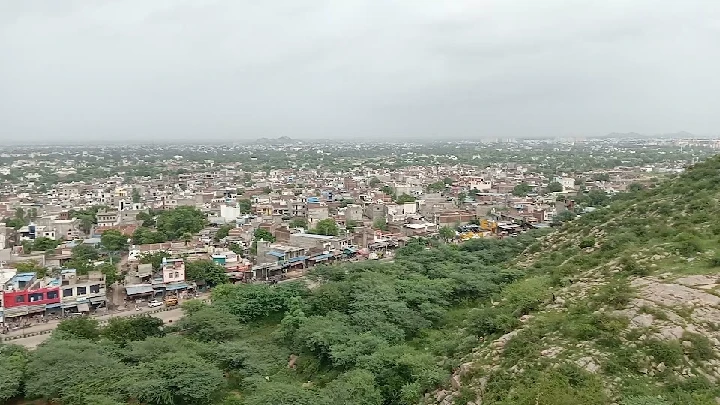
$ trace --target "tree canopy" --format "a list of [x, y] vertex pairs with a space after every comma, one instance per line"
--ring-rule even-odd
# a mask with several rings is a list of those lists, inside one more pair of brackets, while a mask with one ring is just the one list
[[337, 236], [339, 232], [339, 228], [335, 220], [331, 218], [327, 218], [317, 222], [315, 228], [312, 229], [312, 233], [321, 235], [332, 236]]
[[228, 277], [224, 267], [210, 260], [199, 260], [195, 261], [189, 261], [185, 263], [186, 279], [194, 281], [205, 281], [210, 286], [214, 286], [228, 282]]
[[124, 235], [119, 231], [114, 229], [110, 229], [102, 233], [101, 238], [101, 245], [106, 251], [115, 252], [124, 251], [128, 249], [128, 237]]
[[157, 218], [157, 229], [162, 232], [171, 240], [180, 240], [185, 233], [195, 234], [202, 230], [206, 223], [206, 215], [196, 208], [188, 206], [180, 206], [174, 209], [161, 212]]

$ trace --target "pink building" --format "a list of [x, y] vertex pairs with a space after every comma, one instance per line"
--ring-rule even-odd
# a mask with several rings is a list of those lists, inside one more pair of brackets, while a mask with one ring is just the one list
[[175, 259], [171, 259], [165, 258], [162, 263], [163, 279], [163, 283], [185, 282], [185, 266], [183, 258]]

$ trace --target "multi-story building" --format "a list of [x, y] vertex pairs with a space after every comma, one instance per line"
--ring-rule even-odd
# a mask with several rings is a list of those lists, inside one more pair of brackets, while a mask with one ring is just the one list
[[162, 281], [166, 284], [170, 283], [183, 282], [185, 281], [185, 264], [183, 259], [181, 258], [174, 259], [164, 258], [162, 262]]
[[105, 277], [99, 272], [92, 272], [85, 276], [78, 276], [76, 269], [66, 269], [61, 271], [61, 306], [63, 311], [75, 312], [75, 308], [79, 312], [86, 312], [95, 307], [103, 305], [106, 301], [106, 290]]
[[2, 298], [3, 316], [5, 321], [12, 318], [36, 314], [44, 314], [48, 306], [57, 306], [60, 302], [60, 280], [56, 279], [38, 279], [35, 273], [30, 272], [26, 273], [17, 273], [3, 284]]

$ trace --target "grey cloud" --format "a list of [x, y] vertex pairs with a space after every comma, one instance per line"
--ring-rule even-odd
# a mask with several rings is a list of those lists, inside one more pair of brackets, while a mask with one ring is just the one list
[[391, 0], [295, 1], [258, 2], [246, 0], [142, 0], [110, 1], [0, 0], [0, 138], [66, 141], [116, 139], [140, 140], [251, 139], [263, 136], [367, 138], [487, 137], [585, 135], [631, 131], [651, 133], [684, 130], [704, 134], [720, 133], [720, 117], [713, 111], [720, 89], [716, 74], [720, 65], [720, 2], [699, 0], [571, 1], [549, 0]]

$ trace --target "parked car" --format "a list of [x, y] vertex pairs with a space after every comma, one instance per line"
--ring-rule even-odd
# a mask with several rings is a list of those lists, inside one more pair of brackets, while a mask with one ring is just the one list
[[153, 300], [148, 303], [148, 307], [152, 308], [154, 307], [158, 307], [163, 305], [163, 302], [157, 300]]

